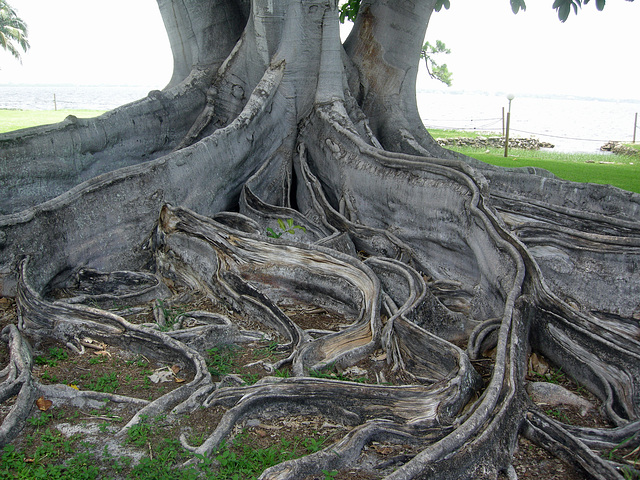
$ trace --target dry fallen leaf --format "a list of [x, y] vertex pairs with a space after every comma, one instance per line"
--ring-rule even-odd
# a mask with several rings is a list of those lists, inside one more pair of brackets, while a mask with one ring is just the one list
[[94, 352], [95, 355], [109, 355], [107, 356], [111, 357], [111, 355], [108, 351], [104, 350], [102, 350]]
[[175, 374], [176, 374], [182, 369], [177, 365], [173, 365], [171, 368], [172, 372]]
[[181, 383], [185, 382], [185, 379], [180, 378], [176, 377], [174, 379], [176, 383]]
[[535, 352], [531, 354], [529, 361], [529, 368], [530, 372], [534, 372], [540, 375], [545, 375], [549, 370], [549, 365], [544, 358], [539, 356]]
[[36, 400], [36, 404], [40, 411], [46, 411], [51, 407], [53, 402], [44, 398], [43, 395]]
[[388, 446], [383, 446], [375, 445], [377, 446], [373, 446], [374, 450], [381, 455], [388, 455], [392, 453], [393, 453], [393, 448], [392, 448]]

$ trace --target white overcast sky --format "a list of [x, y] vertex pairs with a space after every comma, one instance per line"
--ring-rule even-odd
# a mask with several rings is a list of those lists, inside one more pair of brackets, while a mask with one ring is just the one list
[[[443, 60], [453, 72], [453, 90], [547, 94], [553, 93], [594, 97], [640, 99], [638, 89], [640, 68], [637, 61], [639, 50], [640, 1], [609, 0], [603, 12], [596, 12], [594, 0], [563, 24], [559, 22], [549, 0], [529, 0], [527, 11], [514, 16], [507, 0], [451, 0], [451, 10], [434, 13], [427, 34], [427, 40], [442, 39], [453, 52]], [[171, 77], [172, 61], [168, 42], [155, 0], [8, 0], [28, 25], [31, 49], [24, 55], [22, 65], [4, 53], [0, 53], [0, 84], [89, 84], [142, 85], [161, 89]], [[421, 73], [419, 89], [447, 89]]]

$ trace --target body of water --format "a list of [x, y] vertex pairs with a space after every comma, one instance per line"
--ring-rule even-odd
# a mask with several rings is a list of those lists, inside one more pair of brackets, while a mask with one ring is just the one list
[[[523, 95], [515, 97], [511, 105], [510, 136], [535, 137], [554, 144], [557, 151], [576, 152], [597, 152], [604, 143], [611, 141], [632, 142], [635, 114], [640, 111], [640, 100], [611, 100]], [[21, 109], [54, 110], [54, 100], [58, 109], [87, 109], [108, 110], [144, 97], [157, 86], [122, 86], [0, 85], [0, 109]], [[472, 93], [456, 91], [417, 91], [417, 98], [420, 115], [427, 128], [438, 128], [481, 131], [501, 133], [503, 128], [502, 109], [508, 110], [506, 95], [486, 93]], [[636, 139], [640, 142], [640, 130]]]
[[54, 110], [55, 106], [59, 110], [72, 109], [109, 110], [145, 97], [152, 90], [157, 88], [146, 86], [81, 86], [59, 85], [0, 85], [0, 109], [43, 110]]
[[[554, 144], [556, 151], [571, 152], [597, 152], [603, 144], [609, 141], [632, 142], [633, 136], [635, 114], [640, 112], [640, 100], [614, 100], [524, 95], [515, 97], [511, 103], [510, 136], [533, 137]], [[418, 91], [417, 96], [418, 106], [422, 120], [427, 128], [437, 128], [493, 132], [502, 134], [503, 125], [502, 110], [508, 111], [509, 102], [504, 94], [448, 92], [444, 91]], [[636, 141], [640, 141], [640, 131], [636, 132]]]

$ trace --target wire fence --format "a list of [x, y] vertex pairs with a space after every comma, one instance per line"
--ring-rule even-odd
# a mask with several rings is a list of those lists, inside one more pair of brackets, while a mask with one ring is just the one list
[[[423, 119], [426, 129], [458, 130], [467, 131], [490, 132], [496, 131], [504, 135], [504, 119], [500, 117], [492, 118], [462, 119], [447, 119], [433, 120]], [[629, 140], [613, 140], [610, 138], [605, 139], [597, 138], [582, 138], [573, 136], [536, 132], [527, 130], [515, 129], [511, 126], [508, 131], [523, 134], [567, 140], [586, 142], [592, 142], [605, 143], [610, 142], [629, 143]], [[636, 142], [636, 131], [640, 130], [640, 126], [637, 123], [637, 113], [636, 116], [632, 143]], [[451, 123], [457, 123], [459, 126], [452, 126]], [[486, 122], [479, 125], [475, 124], [480, 122]], [[469, 124], [473, 124], [472, 128]]]

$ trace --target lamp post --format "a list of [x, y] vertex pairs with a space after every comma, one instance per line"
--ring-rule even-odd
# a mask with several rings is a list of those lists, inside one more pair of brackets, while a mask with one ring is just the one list
[[509, 102], [509, 105], [506, 120], [505, 146], [504, 157], [508, 157], [509, 130], [510, 126], [510, 117], [511, 103], [514, 98], [515, 98], [514, 94], [510, 93], [506, 95]]

